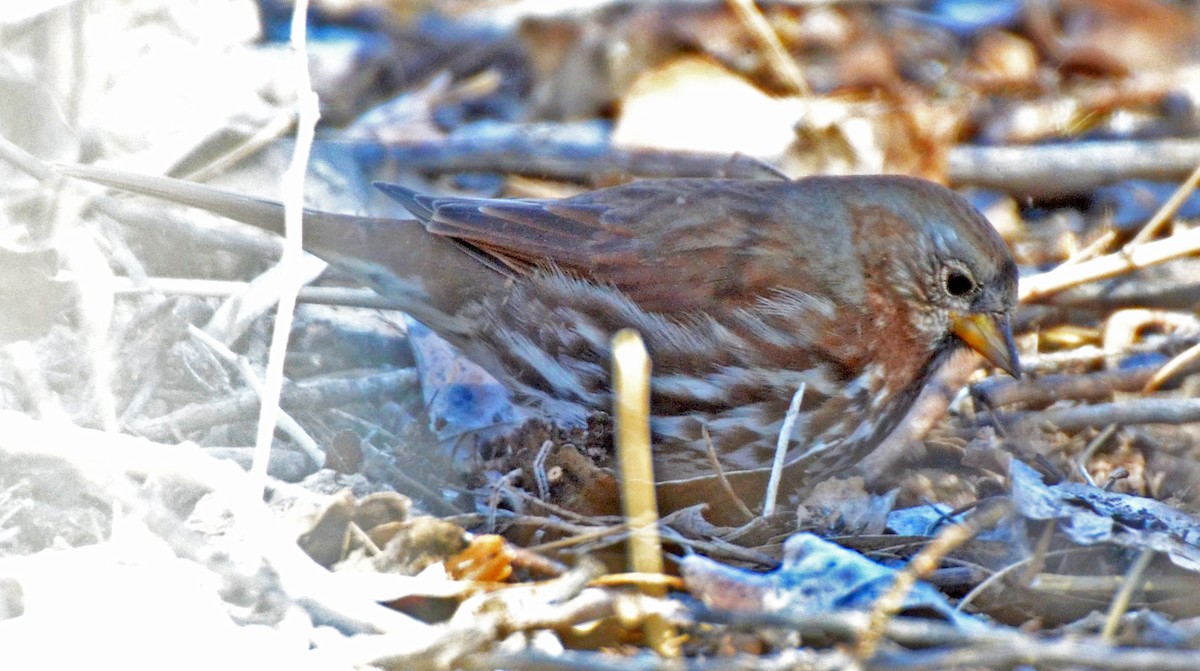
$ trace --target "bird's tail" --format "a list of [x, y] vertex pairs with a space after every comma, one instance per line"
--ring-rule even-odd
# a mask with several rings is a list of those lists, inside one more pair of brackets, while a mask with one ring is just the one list
[[[467, 335], [470, 329], [456, 317], [460, 307], [482, 288], [502, 283], [496, 273], [478, 262], [456, 242], [430, 233], [414, 220], [367, 217], [305, 209], [303, 219], [303, 248], [385, 296], [399, 302], [409, 314], [446, 336]], [[277, 201], [240, 194], [197, 183], [171, 178], [136, 174], [101, 167], [65, 164], [52, 168], [57, 173], [117, 189], [195, 207], [278, 234], [284, 231], [284, 205]]]

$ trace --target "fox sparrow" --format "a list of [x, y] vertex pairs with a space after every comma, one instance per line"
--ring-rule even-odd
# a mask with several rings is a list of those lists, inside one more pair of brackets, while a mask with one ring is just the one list
[[[701, 428], [710, 434], [724, 473], [740, 492], [758, 497], [790, 399], [800, 385], [806, 389], [787, 455], [787, 482], [813, 484], [857, 462], [894, 429], [941, 360], [965, 344], [1013, 375], [1020, 374], [1009, 321], [1016, 302], [1017, 272], [1012, 258], [994, 229], [961, 196], [932, 183], [908, 177], [812, 177], [796, 181], [646, 180], [557, 200], [499, 200], [425, 196], [388, 183], [377, 186], [403, 204], [421, 223], [307, 212], [304, 247], [407, 306], [407, 310], [508, 386], [520, 400], [563, 424], [581, 424], [591, 412], [610, 408], [609, 338], [623, 326], [639, 329], [653, 358], [652, 417], [659, 488], [674, 508], [710, 497], [713, 474]], [[169, 180], [121, 178], [83, 171], [78, 176], [190, 203], [274, 231], [283, 228], [279, 205]]]

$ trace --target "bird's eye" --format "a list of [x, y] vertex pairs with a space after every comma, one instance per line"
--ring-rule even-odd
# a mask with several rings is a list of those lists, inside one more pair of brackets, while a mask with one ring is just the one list
[[959, 269], [952, 268], [947, 271], [945, 278], [945, 289], [951, 296], [958, 297], [967, 297], [974, 293], [977, 289], [977, 285], [973, 278], [965, 272]]

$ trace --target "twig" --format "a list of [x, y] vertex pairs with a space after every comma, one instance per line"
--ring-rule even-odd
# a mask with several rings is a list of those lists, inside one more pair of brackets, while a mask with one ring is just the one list
[[1157, 390], [1164, 384], [1169, 381], [1182, 371], [1188, 369], [1200, 359], [1200, 341], [1166, 363], [1151, 376], [1142, 389], [1143, 393], [1150, 393]]
[[681, 577], [657, 573], [653, 574], [633, 573], [610, 573], [598, 577], [590, 582], [590, 586], [605, 587], [641, 586], [649, 583], [660, 587], [680, 590], [684, 589], [684, 583]]
[[[126, 489], [110, 485], [120, 484], [129, 475], [190, 484], [206, 492], [238, 492], [249, 487], [247, 475], [234, 464], [215, 459], [195, 445], [159, 445], [145, 439], [76, 427], [64, 422], [39, 422], [17, 412], [0, 411], [0, 452], [10, 455], [64, 460], [104, 491], [119, 493]], [[304, 555], [288, 532], [261, 501], [239, 496], [224, 496], [219, 501], [229, 506], [231, 512], [229, 533], [240, 539], [246, 551], [260, 552], [283, 582], [288, 595], [325, 622], [340, 622], [354, 632], [391, 631], [420, 636], [422, 631], [433, 632], [425, 624], [379, 605], [358, 586], [349, 585], [345, 578], [327, 571]]]
[[498, 530], [497, 521], [500, 511], [500, 505], [503, 501], [504, 493], [511, 491], [520, 491], [512, 486], [513, 482], [522, 475], [522, 470], [518, 468], [513, 468], [500, 477], [491, 479], [488, 486], [489, 492], [487, 499], [487, 511], [486, 528], [492, 531]]
[[21, 149], [6, 138], [0, 135], [0, 158], [14, 167], [39, 180], [44, 181], [51, 178], [55, 172], [49, 164], [37, 158]]
[[957, 668], [1011, 669], [1024, 667], [1039, 668], [1081, 668], [1117, 671], [1194, 671], [1196, 663], [1195, 650], [1171, 650], [1109, 646], [1096, 639], [1058, 639], [1043, 641], [1031, 636], [1016, 636], [1004, 642], [989, 644], [985, 642], [967, 647], [948, 648], [944, 647], [887, 656], [881, 668], [897, 671]]
[[490, 171], [514, 174], [577, 180], [595, 180], [597, 176], [612, 175], [651, 177], [725, 177], [751, 179], [776, 179], [775, 173], [762, 167], [758, 162], [733, 160], [726, 154], [642, 148], [625, 148], [612, 145], [606, 137], [589, 142], [554, 135], [562, 129], [547, 126], [514, 124], [508, 127], [494, 126], [486, 137], [452, 137], [434, 140], [399, 141], [388, 145], [388, 159], [408, 170], [441, 173]]
[[[1030, 587], [1051, 597], [1067, 595], [1090, 599], [1111, 599], [1126, 583], [1126, 575], [1081, 575], [1046, 573], [1040, 573]], [[1195, 592], [1195, 574], [1188, 573], [1178, 575], [1162, 574], [1152, 577], [1143, 577], [1140, 588], [1143, 595], [1158, 600], [1165, 601], [1184, 597], [1194, 602]]]
[[791, 400], [779, 433], [771, 471], [764, 497], [764, 503], [762, 517], [770, 517], [774, 512], [778, 491], [787, 450], [795, 424], [798, 419], [806, 388], [806, 383], [801, 383]]
[[1118, 482], [1130, 476], [1129, 470], [1123, 466], [1118, 466], [1110, 472], [1099, 488], [1107, 492], [1112, 490], [1113, 486]]
[[456, 661], [456, 666], [475, 671], [502, 669], [521, 669], [532, 671], [657, 671], [665, 669], [697, 669], [694, 664], [667, 665], [661, 658], [647, 654], [617, 656], [599, 651], [563, 650], [552, 653], [533, 647], [517, 650], [506, 650], [500, 646], [490, 650], [471, 655]]
[[1109, 229], [1082, 249], [1075, 252], [1058, 266], [1060, 268], [1077, 264], [1083, 261], [1089, 260], [1106, 251], [1118, 237], [1116, 230]]
[[709, 433], [706, 427], [702, 425], [701, 431], [706, 447], [706, 453], [717, 477], [719, 484], [742, 514], [747, 522], [754, 517], [753, 513], [736, 493], [726, 476], [717, 456]]
[[1139, 308], [1127, 308], [1114, 311], [1105, 321], [1102, 338], [1102, 347], [1106, 352], [1113, 353], [1128, 351], [1134, 343], [1138, 342], [1141, 333], [1150, 326], [1162, 330], [1192, 330], [1200, 327], [1200, 322], [1194, 313], [1187, 313]]
[[296, 115], [287, 112], [277, 114], [251, 136], [205, 165], [185, 175], [178, 175], [183, 180], [197, 182], [205, 182], [214, 177], [223, 174], [246, 158], [254, 155], [289, 131], [297, 122]]
[[779, 559], [761, 551], [746, 547], [721, 539], [717, 539], [709, 541], [685, 537], [674, 529], [667, 527], [663, 529], [663, 535], [671, 542], [695, 552], [699, 552], [716, 561], [732, 561], [768, 569], [779, 567]]
[[1108, 643], [1112, 643], [1122, 616], [1127, 610], [1133, 595], [1140, 585], [1146, 570], [1156, 554], [1153, 549], [1147, 547], [1142, 549], [1136, 560], [1130, 567], [1125, 576], [1120, 589], [1114, 596], [1109, 608], [1101, 634], [1101, 638]]
[[256, 455], [250, 471], [252, 487], [247, 496], [259, 497], [265, 485], [267, 466], [278, 416], [280, 412], [279, 403], [284, 381], [283, 368], [299, 288], [304, 284], [303, 267], [302, 229], [305, 175], [319, 115], [319, 102], [311, 81], [307, 48], [307, 0], [295, 0], [291, 23], [291, 43], [294, 53], [297, 99], [296, 141], [290, 166], [284, 173], [281, 183], [284, 206], [284, 245], [279, 267], [286, 279], [281, 285], [264, 380], [256, 440]]
[[[962, 611], [977, 597], [1006, 576], [1016, 570], [1033, 564], [1039, 557], [1035, 554], [1007, 565], [998, 570], [971, 590], [959, 600], [955, 607], [957, 611]], [[1051, 557], [1079, 551], [1074, 549], [1047, 552], [1042, 556], [1041, 561]]]
[[[252, 391], [257, 394], [261, 394], [262, 382], [245, 357], [236, 354], [222, 343], [192, 324], [188, 324], [187, 329], [190, 336], [198, 340], [225, 361], [235, 366]], [[280, 410], [279, 425], [300, 447], [318, 468], [324, 465], [326, 456], [324, 452], [317, 443], [299, 423], [289, 414]]]
[[[149, 278], [144, 285], [135, 284], [129, 278], [117, 277], [115, 284], [115, 293], [119, 295], [138, 294], [152, 292], [168, 295], [226, 298], [245, 292], [248, 282], [186, 278]], [[301, 288], [297, 302], [309, 304], [331, 305], [400, 311], [404, 308], [401, 303], [383, 296], [371, 289], [347, 287], [322, 287], [306, 286]]]
[[[312, 409], [340, 405], [374, 396], [386, 391], [417, 384], [417, 373], [409, 368], [363, 377], [309, 381], [287, 386], [283, 391], [281, 400], [284, 407]], [[135, 423], [129, 428], [139, 434], [155, 440], [167, 440], [179, 433], [184, 434], [212, 426], [253, 419], [259, 405], [259, 396], [251, 390], [246, 390], [228, 398], [207, 404], [198, 404], [182, 408], [164, 416]]]
[[[489, 171], [588, 180], [599, 174], [618, 174], [651, 177], [731, 177], [755, 179], [774, 176], [751, 162], [731, 162], [728, 155], [646, 149], [630, 149], [611, 146], [604, 137], [588, 142], [555, 135], [551, 126], [515, 125], [497, 128], [485, 138], [455, 137], [434, 140], [400, 141], [389, 147], [389, 158], [411, 170], [434, 172]], [[1033, 195], [1061, 195], [1085, 192], [1099, 185], [1130, 178], [1180, 179], [1200, 163], [1200, 140], [1173, 139], [1164, 141], [1092, 142], [1053, 146], [1015, 147], [955, 146], [948, 152], [948, 172], [951, 182], [991, 187]], [[38, 163], [25, 163], [32, 172], [42, 170]]]
[[1064, 400], [1096, 401], [1109, 398], [1114, 392], [1138, 392], [1153, 376], [1156, 368], [1152, 366], [1135, 367], [1080, 375], [1059, 374], [1019, 380], [1008, 378], [989, 378], [973, 386], [971, 390], [972, 394], [980, 403], [993, 408], [1019, 403], [1035, 407], [1045, 406]]
[[1195, 190], [1200, 181], [1200, 161], [1186, 180], [1180, 185], [1172, 195], [1157, 211], [1142, 229], [1124, 246], [1128, 250], [1144, 243], [1159, 232], [1169, 219], [1174, 216]]
[[[298, 482], [313, 472], [310, 459], [303, 453], [285, 448], [278, 447], [273, 449], [271, 459], [269, 463], [268, 474], [275, 479], [287, 482]], [[203, 447], [204, 451], [216, 459], [233, 462], [243, 470], [249, 470], [253, 459], [254, 447]]]
[[217, 339], [226, 343], [233, 343], [242, 337], [259, 318], [275, 307], [278, 320], [278, 311], [285, 308], [281, 302], [281, 292], [295, 294], [300, 285], [316, 279], [325, 271], [327, 264], [318, 257], [303, 255], [285, 265], [283, 261], [260, 274], [247, 284], [246, 290], [223, 301], [204, 326], [204, 330]]
[[968, 541], [984, 529], [996, 524], [1012, 510], [1012, 502], [1004, 501], [978, 511], [964, 522], [944, 527], [930, 543], [911, 559], [905, 568], [897, 573], [890, 588], [876, 600], [868, 617], [868, 625], [855, 646], [855, 658], [865, 661], [873, 656], [884, 633], [888, 620], [898, 613], [909, 593], [918, 580], [938, 567], [947, 554]]
[[742, 23], [762, 49], [768, 66], [777, 80], [788, 87], [792, 93], [807, 97], [812, 94], [795, 59], [788, 54], [778, 35], [768, 22], [753, 0], [726, 0], [728, 4]]
[[[599, 523], [586, 523], [598, 518], [587, 518], [585, 522], [572, 523], [554, 516], [549, 517], [533, 515], [508, 510], [499, 512], [514, 526], [523, 526], [552, 529], [566, 534], [589, 535], [598, 532], [602, 535], [610, 530], [622, 532], [626, 531], [624, 523], [620, 521]], [[479, 512], [464, 513], [460, 512], [443, 517], [443, 521], [449, 522], [464, 528], [478, 527], [487, 520], [487, 514]], [[525, 548], [532, 551], [536, 548], [540, 550], [549, 547], [553, 548], [568, 538]]]
[[1057, 520], [1051, 519], [1045, 524], [1034, 551], [1028, 559], [1028, 565], [1022, 577], [1022, 583], [1027, 587], [1031, 584], [1037, 575], [1044, 569], [1049, 552], [1049, 548], [1058, 527]]
[[[624, 524], [580, 530], [577, 525], [568, 525], [553, 518], [539, 518], [522, 514], [519, 520], [514, 520], [514, 524], [519, 524], [539, 528], [555, 528], [559, 530], [571, 530], [572, 536], [528, 547], [528, 551], [541, 554], [552, 551], [583, 545], [590, 542], [609, 539], [618, 540], [625, 537], [628, 531], [628, 526]], [[553, 524], [538, 523], [537, 520], [554, 520]]]
[[621, 516], [593, 516], [579, 513], [539, 498], [532, 493], [520, 488], [511, 490], [511, 495], [530, 507], [535, 507], [557, 517], [583, 524], [591, 523], [599, 525], [608, 524], [618, 524], [622, 522]]
[[[1040, 374], [1076, 367], [1080, 368], [1111, 367], [1127, 357], [1140, 354], [1162, 354], [1169, 348], [1185, 343], [1190, 344], [1194, 341], [1170, 336], [1154, 341], [1140, 341], [1118, 352], [1108, 352], [1095, 345], [1082, 345], [1072, 349], [1041, 353], [1033, 352], [1022, 356], [1022, 368], [1026, 371], [1033, 371]], [[992, 384], [985, 381], [976, 386], [984, 386]], [[1134, 371], [1139, 369], [1132, 368], [1128, 370]], [[1108, 371], [1114, 373], [1118, 371]]]
[[1019, 422], [1034, 422], [1061, 430], [1068, 431], [1114, 423], [1123, 425], [1138, 424], [1180, 424], [1200, 422], [1200, 399], [1132, 399], [1119, 402], [1067, 408], [1058, 408], [1035, 413], [1016, 413]]
[[1070, 288], [1086, 283], [1113, 277], [1132, 271], [1190, 255], [1200, 251], [1200, 228], [1175, 234], [1162, 240], [1146, 243], [1126, 252], [1122, 251], [1022, 279], [1019, 290], [1019, 301], [1024, 302], [1034, 302]]
[[[645, 0], [574, 0], [570, 2], [561, 2], [541, 0], [515, 0], [502, 3], [478, 3], [478, 8], [471, 10], [466, 16], [497, 25], [513, 25], [532, 18], [548, 19], [583, 20], [605, 13], [615, 14], [629, 9], [646, 7]], [[828, 0], [758, 0], [764, 6], [803, 8], [828, 4]], [[917, 0], [840, 0], [839, 5], [845, 6], [862, 5], [879, 5], [902, 6], [917, 4]], [[722, 0], [672, 0], [671, 5], [691, 9], [707, 10], [720, 4]]]
[[543, 443], [533, 461], [532, 468], [539, 498], [545, 500], [550, 498], [550, 485], [548, 476], [546, 472], [545, 465], [547, 459], [554, 446], [553, 440], [546, 440]]
[[948, 175], [951, 183], [987, 187], [1034, 196], [1059, 196], [1087, 192], [1098, 186], [1132, 178], [1174, 180], [1185, 176], [1200, 163], [1200, 140], [1173, 138], [1153, 141], [1099, 141], [1037, 146], [958, 146], [951, 148], [948, 154]]
[[[826, 639], [848, 642], [856, 641], [869, 623], [869, 615], [860, 611], [848, 610], [810, 614], [799, 612], [776, 612], [719, 611], [697, 608], [692, 613], [697, 622], [720, 624], [744, 631], [760, 631], [766, 628], [786, 629], [799, 633], [803, 638]], [[903, 645], [916, 647], [979, 644], [1004, 641], [1023, 636], [998, 629], [991, 629], [968, 633], [948, 623], [928, 618], [896, 616], [885, 624], [885, 637]]]

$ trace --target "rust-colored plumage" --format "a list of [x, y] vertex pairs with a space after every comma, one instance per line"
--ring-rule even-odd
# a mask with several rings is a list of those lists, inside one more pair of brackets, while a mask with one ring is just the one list
[[654, 361], [652, 426], [658, 439], [656, 473], [673, 490], [676, 503], [692, 503], [686, 492], [714, 475], [704, 452], [702, 426], [712, 437], [727, 475], [753, 492], [769, 464], [791, 395], [802, 384], [807, 388], [789, 459], [793, 478], [813, 483], [850, 466], [876, 446], [903, 416], [937, 363], [966, 340], [1011, 373], [1018, 370], [1008, 321], [1016, 298], [1016, 266], [989, 224], [960, 197], [937, 185], [905, 177], [855, 177], [776, 182], [720, 180], [664, 180], [640, 182], [555, 201], [507, 201], [428, 197], [391, 185], [378, 185], [405, 205], [431, 233], [458, 240], [509, 280], [447, 309], [453, 315], [471, 314], [472, 328], [455, 342], [525, 400], [560, 419], [578, 423], [589, 410], [609, 408], [608, 338], [628, 325], [642, 332]]
[[[705, 453], [702, 426], [711, 435], [724, 471], [745, 495], [758, 496], [791, 395], [804, 384], [804, 401], [788, 454], [788, 482], [813, 484], [850, 466], [878, 445], [901, 419], [930, 375], [949, 352], [968, 344], [1011, 373], [1019, 372], [1009, 324], [1016, 299], [1016, 267], [991, 225], [957, 194], [929, 182], [905, 177], [819, 177], [795, 181], [647, 180], [558, 200], [503, 200], [430, 197], [392, 185], [378, 185], [415, 215], [420, 223], [308, 212], [305, 247], [405, 304], [414, 316], [447, 338], [512, 390], [518, 400], [561, 423], [581, 424], [590, 412], [610, 408], [608, 342], [616, 330], [632, 326], [641, 332], [653, 358], [652, 411], [657, 476], [675, 508], [704, 498], [714, 474]], [[272, 204], [163, 180], [131, 181], [92, 173], [79, 176], [192, 204], [271, 230], [279, 230], [281, 217]]]

